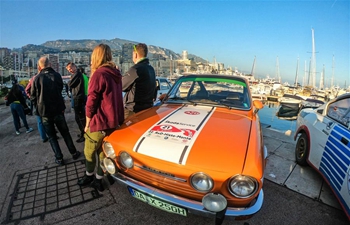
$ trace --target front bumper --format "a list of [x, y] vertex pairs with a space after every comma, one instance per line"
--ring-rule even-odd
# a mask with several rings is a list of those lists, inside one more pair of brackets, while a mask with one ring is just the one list
[[[143, 183], [126, 176], [120, 173], [115, 173], [117, 174], [111, 175], [118, 183], [123, 185], [128, 186], [141, 191], [147, 193], [153, 197], [157, 198], [164, 201], [187, 209], [189, 213], [195, 214], [211, 218], [217, 218], [217, 213], [206, 210], [201, 202], [191, 200], [178, 196], [166, 192], [155, 188]], [[236, 217], [247, 216], [251, 216], [258, 212], [261, 208], [263, 203], [264, 194], [262, 188], [254, 203], [252, 206], [244, 208], [228, 207], [225, 213], [225, 218], [229, 219], [233, 219]]]

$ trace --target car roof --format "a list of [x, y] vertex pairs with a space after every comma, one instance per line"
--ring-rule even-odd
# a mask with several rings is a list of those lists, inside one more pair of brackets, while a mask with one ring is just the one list
[[210, 74], [187, 74], [180, 77], [179, 78], [179, 79], [184, 78], [189, 78], [194, 77], [192, 78], [199, 77], [206, 77], [222, 79], [222, 78], [227, 79], [232, 79], [247, 83], [247, 79], [244, 78], [239, 76], [227, 75]]

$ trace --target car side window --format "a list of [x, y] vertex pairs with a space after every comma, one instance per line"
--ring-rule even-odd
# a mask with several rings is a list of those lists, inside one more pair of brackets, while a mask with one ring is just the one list
[[345, 98], [347, 99], [342, 99], [333, 103], [331, 103], [328, 107], [327, 112], [327, 116], [337, 121], [347, 127], [349, 127], [350, 119], [350, 98]]

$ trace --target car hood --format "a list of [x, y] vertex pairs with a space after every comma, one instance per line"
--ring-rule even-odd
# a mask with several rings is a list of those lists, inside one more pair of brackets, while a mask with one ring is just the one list
[[[211, 107], [207, 106], [179, 105], [168, 105], [164, 104], [159, 107], [154, 107], [127, 119], [121, 129], [113, 133], [108, 139], [108, 141], [116, 140], [116, 143], [123, 149], [128, 149], [141, 154], [140, 157], [149, 157], [182, 165], [198, 168], [237, 173], [241, 173], [244, 165], [252, 123], [247, 111], [240, 111], [232, 109]], [[127, 136], [126, 140], [120, 141], [120, 135]]]

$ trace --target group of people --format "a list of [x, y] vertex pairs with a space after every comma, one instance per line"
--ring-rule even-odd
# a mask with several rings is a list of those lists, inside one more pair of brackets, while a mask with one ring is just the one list
[[[102, 183], [102, 179], [104, 174], [99, 162], [105, 158], [101, 148], [103, 139], [105, 136], [109, 135], [121, 125], [127, 117], [153, 106], [154, 96], [156, 89], [156, 80], [154, 68], [151, 66], [147, 57], [148, 49], [146, 44], [141, 43], [134, 46], [132, 57], [134, 64], [122, 77], [120, 70], [113, 61], [111, 48], [105, 44], [100, 44], [94, 48], [91, 57], [91, 73], [88, 82], [84, 81], [84, 76], [74, 63], [68, 63], [66, 68], [72, 75], [68, 85], [71, 91], [74, 104], [75, 119], [80, 131], [78, 142], [84, 142], [84, 152], [86, 165], [86, 170], [84, 176], [78, 180], [78, 185], [83, 186], [90, 185], [100, 191], [104, 190]], [[38, 73], [31, 81], [27, 92], [35, 108], [35, 113], [37, 117], [39, 128], [39, 121], [55, 155], [55, 162], [60, 165], [64, 165], [63, 154], [56, 137], [56, 127], [62, 136], [73, 159], [78, 159], [81, 153], [76, 148], [72, 140], [64, 114], [65, 108], [65, 103], [62, 97], [62, 92], [64, 85], [61, 75], [50, 67], [50, 61], [45, 55], [38, 60]], [[25, 123], [28, 132], [31, 128]], [[44, 142], [46, 136], [41, 136]], [[125, 92], [124, 100], [122, 92]]]

